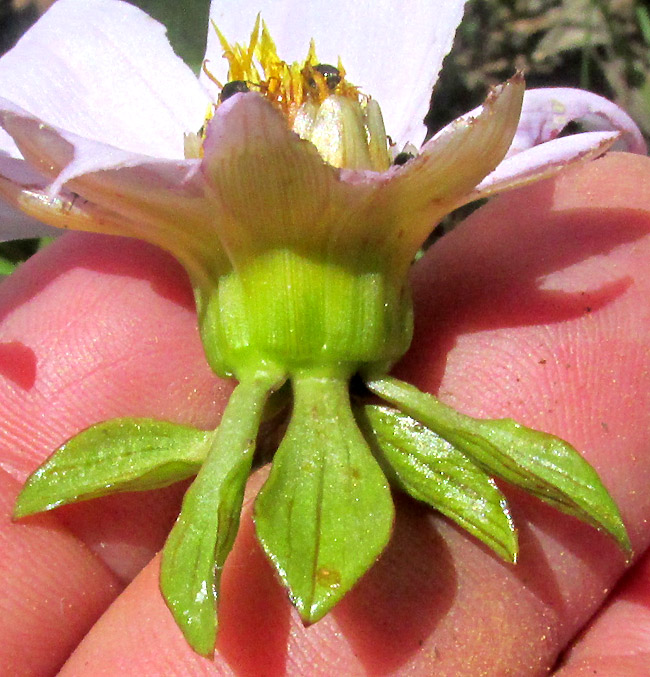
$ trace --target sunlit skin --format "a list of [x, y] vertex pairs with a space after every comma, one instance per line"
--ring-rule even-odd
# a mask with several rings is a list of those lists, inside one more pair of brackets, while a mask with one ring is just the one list
[[648, 572], [650, 457], [647, 453], [650, 373], [647, 350], [650, 333], [650, 161], [646, 157], [613, 155], [559, 177], [499, 198], [437, 244], [413, 270], [417, 324], [413, 347], [396, 372], [465, 412], [479, 416], [513, 415], [527, 425], [556, 432], [575, 444], [596, 467], [621, 508], [639, 563], [631, 582], [609, 594], [626, 567], [617, 546], [590, 528], [507, 489], [520, 530], [521, 556], [516, 568], [502, 563], [469, 536], [407, 499], [399, 500], [396, 532], [388, 551], [352, 593], [328, 617], [304, 629], [253, 538], [249, 504], [265, 470], [252, 478], [243, 527], [224, 573], [221, 629], [214, 663], [191, 651], [167, 610], [158, 590], [156, 554], [173, 522], [183, 488], [92, 501], [13, 524], [9, 520], [13, 500], [28, 472], [63, 440], [89, 424], [115, 416], [155, 416], [200, 426], [216, 424], [214, 410], [224, 406], [232, 384], [215, 378], [204, 363], [188, 284], [181, 269], [166, 255], [140, 242], [79, 234], [67, 236], [28, 263], [0, 288], [0, 402], [5, 418], [0, 435], [3, 535], [0, 567], [5, 583], [0, 616], [0, 663], [9, 674], [52, 675], [87, 635], [60, 675], [168, 674], [362, 675], [366, 674], [541, 675], [599, 608], [597, 621], [570, 653], [561, 675], [646, 675], [650, 622]]

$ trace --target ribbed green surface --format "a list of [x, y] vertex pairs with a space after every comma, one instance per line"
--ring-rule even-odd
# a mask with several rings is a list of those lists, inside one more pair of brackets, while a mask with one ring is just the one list
[[290, 370], [322, 364], [348, 363], [353, 371], [361, 364], [391, 364], [403, 354], [410, 343], [412, 332], [412, 312], [408, 288], [396, 286], [382, 271], [369, 269], [362, 271], [343, 265], [312, 260], [287, 250], [275, 250], [255, 258], [245, 269], [222, 277], [218, 291], [202, 310], [201, 325], [204, 344], [213, 368], [220, 373], [237, 374], [242, 365], [260, 362], [272, 362]]

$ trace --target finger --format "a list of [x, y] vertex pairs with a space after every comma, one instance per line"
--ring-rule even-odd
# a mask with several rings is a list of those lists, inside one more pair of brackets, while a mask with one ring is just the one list
[[224, 644], [231, 657], [232, 667], [220, 657], [216, 662], [199, 656], [191, 649], [177, 627], [159, 592], [159, 557], [155, 558], [135, 579], [102, 617], [59, 674], [64, 677], [89, 675], [86, 665], [93, 665], [92, 676], [106, 676], [128, 672], [132, 674], [162, 674], [172, 677], [188, 674], [280, 675], [286, 658], [287, 623], [292, 612], [285, 593], [281, 588], [255, 538], [251, 515], [253, 499], [267, 475], [265, 468], [253, 475], [246, 492], [242, 522], [235, 547], [223, 573], [221, 588], [222, 596], [219, 645]]
[[0, 578], [4, 584], [0, 601], [0, 664], [3, 674], [20, 676], [55, 674], [74, 648], [106, 607], [119, 592], [122, 586], [113, 574], [84, 546], [64, 529], [52, 515], [40, 516], [27, 519], [20, 524], [11, 524], [10, 516], [20, 484], [0, 469]]
[[[647, 481], [650, 475], [650, 459], [644, 454], [649, 420], [650, 364], [645, 346], [650, 338], [650, 276], [645, 263], [650, 255], [650, 160], [633, 156], [611, 156], [552, 181], [540, 184], [494, 201], [434, 247], [415, 273], [417, 330], [412, 350], [399, 372], [467, 413], [484, 416], [512, 415], [525, 423], [560, 435], [574, 443], [597, 468], [620, 505], [638, 552], [649, 542]], [[83, 662], [94, 656], [106, 674], [126, 663], [174, 675], [191, 665], [194, 674], [384, 674], [491, 675], [540, 673], [551, 667], [562, 648], [589, 617], [624, 569], [624, 557], [605, 536], [541, 504], [511, 492], [513, 514], [520, 528], [521, 554], [518, 566], [505, 565], [444, 519], [411, 502], [400, 499], [394, 538], [380, 561], [336, 609], [318, 624], [304, 629], [284, 599], [252, 537], [252, 527], [246, 519], [225, 570], [219, 648], [214, 664], [192, 655], [184, 644], [171, 643], [174, 628], [158, 594], [153, 573], [145, 570], [119, 608], [119, 621], [93, 630], [66, 668], [69, 674], [81, 674]], [[130, 642], [128, 637], [147, 598], [147, 629]], [[162, 659], [158, 656], [161, 641], [172, 649]], [[127, 652], [105, 650], [109, 642]]]
[[[0, 402], [4, 419], [0, 437], [0, 463], [21, 482], [62, 442], [93, 423], [120, 416], [149, 416], [205, 427], [215, 426], [230, 386], [217, 379], [207, 367], [199, 339], [189, 284], [177, 263], [151, 246], [133, 240], [74, 234], [61, 239], [22, 266], [0, 289]], [[125, 495], [94, 501], [57, 511], [59, 517], [125, 580], [131, 578], [160, 547], [176, 515], [183, 488], [173, 488], [164, 491]]]
[[598, 674], [620, 677], [646, 677], [650, 663], [650, 551], [648, 551], [637, 565], [624, 579], [615, 591], [604, 609], [592, 620], [584, 633], [576, 642], [562, 663], [562, 668], [556, 673], [558, 677], [575, 677]]
[[[435, 250], [420, 270], [416, 295], [427, 324], [420, 323], [413, 343], [442, 358], [426, 370], [416, 361], [405, 363], [402, 373], [468, 414], [487, 417], [510, 416], [527, 425], [552, 432], [570, 441], [595, 466], [620, 506], [637, 552], [647, 548], [650, 505], [645, 487], [650, 476], [647, 442], [649, 418], [648, 341], [650, 328], [648, 312], [650, 233], [650, 161], [644, 157], [613, 155], [568, 174], [491, 203]], [[511, 601], [491, 622], [503, 630], [490, 632], [470, 618], [460, 653], [486, 634], [493, 640], [474, 669], [511, 670], [516, 674], [551, 666], [559, 650], [588, 619], [620, 575], [625, 561], [610, 543], [589, 528], [512, 492], [514, 517], [520, 528], [521, 556], [519, 565], [508, 575], [506, 566], [498, 578]], [[496, 586], [487, 584], [481, 592], [491, 609], [500, 600]], [[482, 608], [473, 601], [466, 608]]]
[[[11, 523], [11, 512], [17, 491], [24, 478], [65, 439], [98, 420], [123, 415], [157, 416], [201, 426], [215, 425], [225, 393], [204, 363], [187, 283], [175, 262], [160, 252], [137, 241], [75, 235], [61, 239], [27, 263], [0, 288], [0, 406], [4, 415], [0, 433], [0, 464], [4, 474], [0, 486], [2, 546], [3, 610], [0, 626], [0, 665], [11, 674], [52, 674], [123, 587], [100, 559], [123, 580], [130, 580], [160, 547], [177, 513], [183, 487], [92, 501], [48, 515]], [[71, 532], [85, 542], [86, 548]]]

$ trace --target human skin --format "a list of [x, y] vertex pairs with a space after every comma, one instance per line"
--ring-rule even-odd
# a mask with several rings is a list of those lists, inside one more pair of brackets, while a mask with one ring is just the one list
[[80, 234], [66, 235], [31, 260], [0, 287], [0, 499], [5, 517], [0, 528], [0, 574], [5, 586], [0, 602], [0, 663], [10, 675], [52, 675], [65, 663], [60, 675], [354, 675], [519, 676], [545, 674], [564, 656], [558, 675], [645, 675], [650, 654], [650, 559], [644, 554], [650, 542], [650, 456], [647, 437], [650, 419], [650, 158], [615, 154], [496, 199], [435, 245], [413, 270], [417, 331], [410, 351], [395, 372], [468, 414], [483, 417], [509, 417], [568, 439], [595, 466], [620, 507], [634, 546], [636, 564], [623, 585], [616, 586], [626, 570], [625, 557], [606, 536], [506, 486], [522, 547], [518, 565], [507, 565], [460, 529], [423, 506], [399, 496], [394, 536], [382, 558], [335, 610], [311, 628], [302, 626], [254, 539], [250, 514], [255, 491], [263, 480], [264, 468], [251, 479], [238, 539], [224, 571], [217, 652], [214, 663], [191, 652], [157, 591], [158, 552], [178, 510], [183, 486], [92, 501], [12, 523], [9, 514], [22, 481], [56, 447], [88, 424], [118, 416], [151, 416], [204, 427], [214, 426], [233, 386], [212, 376], [202, 356], [189, 285], [182, 271], [166, 254], [137, 241]]

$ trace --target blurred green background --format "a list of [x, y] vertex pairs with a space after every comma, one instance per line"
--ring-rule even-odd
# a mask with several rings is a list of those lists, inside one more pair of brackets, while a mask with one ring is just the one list
[[[432, 109], [426, 119], [432, 131], [436, 130], [459, 115], [480, 104], [488, 87], [507, 79], [517, 67], [524, 69], [529, 87], [552, 86], [581, 87], [601, 94], [615, 101], [629, 112], [646, 136], [650, 139], [650, 13], [646, 3], [639, 0], [470, 0], [453, 49], [434, 92]], [[177, 53], [198, 73], [204, 49], [209, 5], [209, 0], [131, 0], [136, 5], [167, 25], [169, 37]], [[0, 53], [10, 49], [23, 32], [52, 4], [52, 0], [0, 0]], [[8, 273], [44, 243], [22, 241], [0, 245], [0, 275]], [[418, 32], [415, 26], [411, 35], [395, 35], [395, 40], [418, 40]]]

